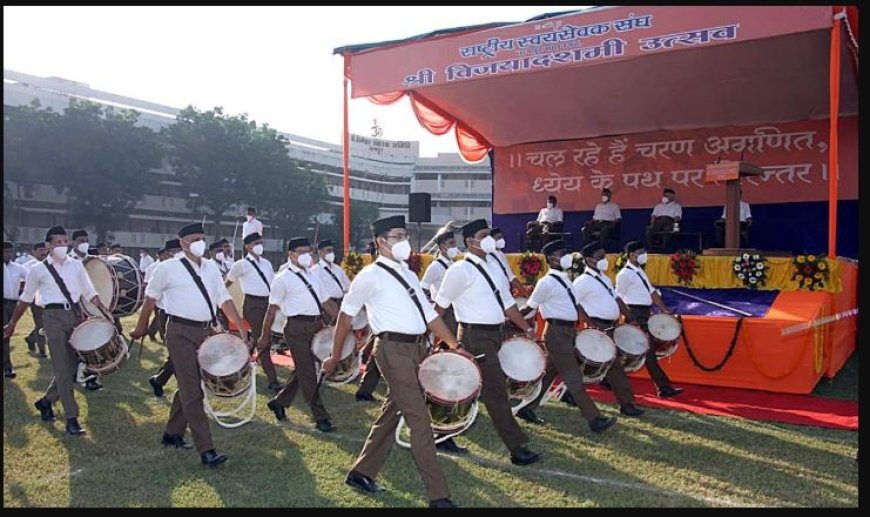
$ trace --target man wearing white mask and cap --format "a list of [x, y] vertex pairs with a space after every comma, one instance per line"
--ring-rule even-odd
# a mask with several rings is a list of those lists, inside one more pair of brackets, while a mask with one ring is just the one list
[[[336, 258], [334, 250], [334, 245], [332, 240], [326, 239], [320, 241], [317, 245], [318, 253], [321, 259], [312, 269], [312, 273], [318, 276], [325, 296], [337, 303], [333, 306], [331, 304], [325, 307], [329, 321], [328, 324], [333, 324], [338, 316], [338, 308], [350, 285], [350, 281], [343, 269], [335, 263]], [[334, 307], [335, 311], [334, 313], [327, 312]]]
[[71, 236], [72, 242], [69, 253], [69, 257], [81, 261], [88, 257], [89, 245], [89, 236], [86, 230], [82, 229], [74, 230]]

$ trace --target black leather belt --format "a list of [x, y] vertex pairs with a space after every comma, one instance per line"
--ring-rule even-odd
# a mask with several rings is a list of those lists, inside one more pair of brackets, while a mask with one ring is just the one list
[[412, 335], [393, 332], [381, 332], [383, 333], [377, 334], [377, 338], [385, 341], [389, 341], [411, 343], [421, 343], [425, 340], [426, 336], [424, 335]]
[[546, 320], [548, 324], [559, 326], [568, 327], [573, 327], [576, 325], [576, 321], [562, 320], [560, 319], [550, 318]]
[[467, 323], [459, 322], [459, 325], [463, 328], [469, 330], [484, 330], [491, 331], [496, 330], [501, 331], [504, 327], [504, 323], [494, 324], [489, 324]]
[[597, 323], [602, 324], [607, 327], [611, 327], [615, 325], [615, 320], [608, 320], [595, 317], [591, 317], [589, 318]]
[[244, 296], [245, 298], [249, 298], [260, 301], [267, 301], [268, 303], [269, 297], [270, 296], [260, 296], [249, 294], [245, 294]]
[[651, 310], [652, 306], [653, 305], [645, 305], [631, 304], [627, 304], [628, 307], [632, 309], [646, 309]]
[[321, 315], [296, 315], [294, 316], [289, 316], [288, 319], [298, 320], [310, 322], [316, 322], [321, 320]]
[[51, 303], [44, 305], [43, 309], [53, 309], [70, 310], [74, 307], [67, 303]]
[[211, 321], [204, 321], [206, 322], [191, 320], [168, 314], [168, 321], [175, 323], [181, 324], [187, 326], [205, 329], [211, 327]]

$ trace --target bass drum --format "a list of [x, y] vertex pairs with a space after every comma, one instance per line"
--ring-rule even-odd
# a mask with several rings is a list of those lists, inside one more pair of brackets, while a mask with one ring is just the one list
[[[94, 286], [96, 292], [103, 305], [110, 311], [113, 316], [122, 317], [131, 315], [138, 311], [144, 301], [144, 292], [142, 275], [133, 259], [124, 255], [112, 255], [110, 256], [88, 256], [83, 261], [83, 265]], [[100, 317], [105, 317], [92, 303], [83, 300], [82, 304], [86, 313], [91, 316]]]

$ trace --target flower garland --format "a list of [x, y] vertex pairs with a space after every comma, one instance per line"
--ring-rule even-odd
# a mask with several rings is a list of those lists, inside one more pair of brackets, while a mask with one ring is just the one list
[[532, 285], [535, 283], [543, 268], [543, 261], [538, 255], [529, 251], [525, 251], [521, 257], [519, 267], [525, 281], [524, 283], [528, 285]]
[[346, 253], [341, 265], [350, 280], [353, 280], [357, 273], [362, 269], [364, 265], [362, 257], [358, 252], [351, 250]]
[[825, 255], [800, 255], [794, 258], [792, 262], [794, 269], [791, 279], [798, 282], [799, 289], [815, 290], [824, 287], [824, 282], [830, 279], [830, 268]]
[[623, 252], [618, 255], [615, 260], [614, 265], [614, 273], [618, 273], [628, 262], [628, 254]]
[[768, 267], [766, 265], [767, 259], [758, 254], [743, 253], [734, 258], [733, 265], [733, 270], [736, 277], [743, 283], [744, 287], [751, 289], [755, 289], [766, 284]]
[[688, 286], [692, 281], [699, 269], [701, 263], [696, 259], [697, 253], [691, 250], [680, 250], [670, 256], [669, 262], [670, 268], [676, 277], [678, 282]]

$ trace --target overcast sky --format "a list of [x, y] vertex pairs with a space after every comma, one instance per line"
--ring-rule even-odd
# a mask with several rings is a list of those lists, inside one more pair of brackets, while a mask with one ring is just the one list
[[[400, 39], [440, 29], [491, 22], [519, 22], [540, 14], [582, 8], [575, 6], [475, 7], [102, 7], [3, 7], [4, 68], [39, 76], [55, 76], [81, 82], [97, 89], [179, 108], [191, 104], [203, 110], [222, 105], [226, 114], [248, 113], [251, 118], [282, 131], [340, 144], [342, 117], [342, 57], [332, 55], [332, 49], [346, 45]], [[421, 141], [421, 155], [457, 151], [453, 133], [437, 137], [420, 128], [406, 99], [391, 106], [375, 106], [363, 98], [350, 101], [350, 132], [369, 136], [374, 117], [388, 139]]]

